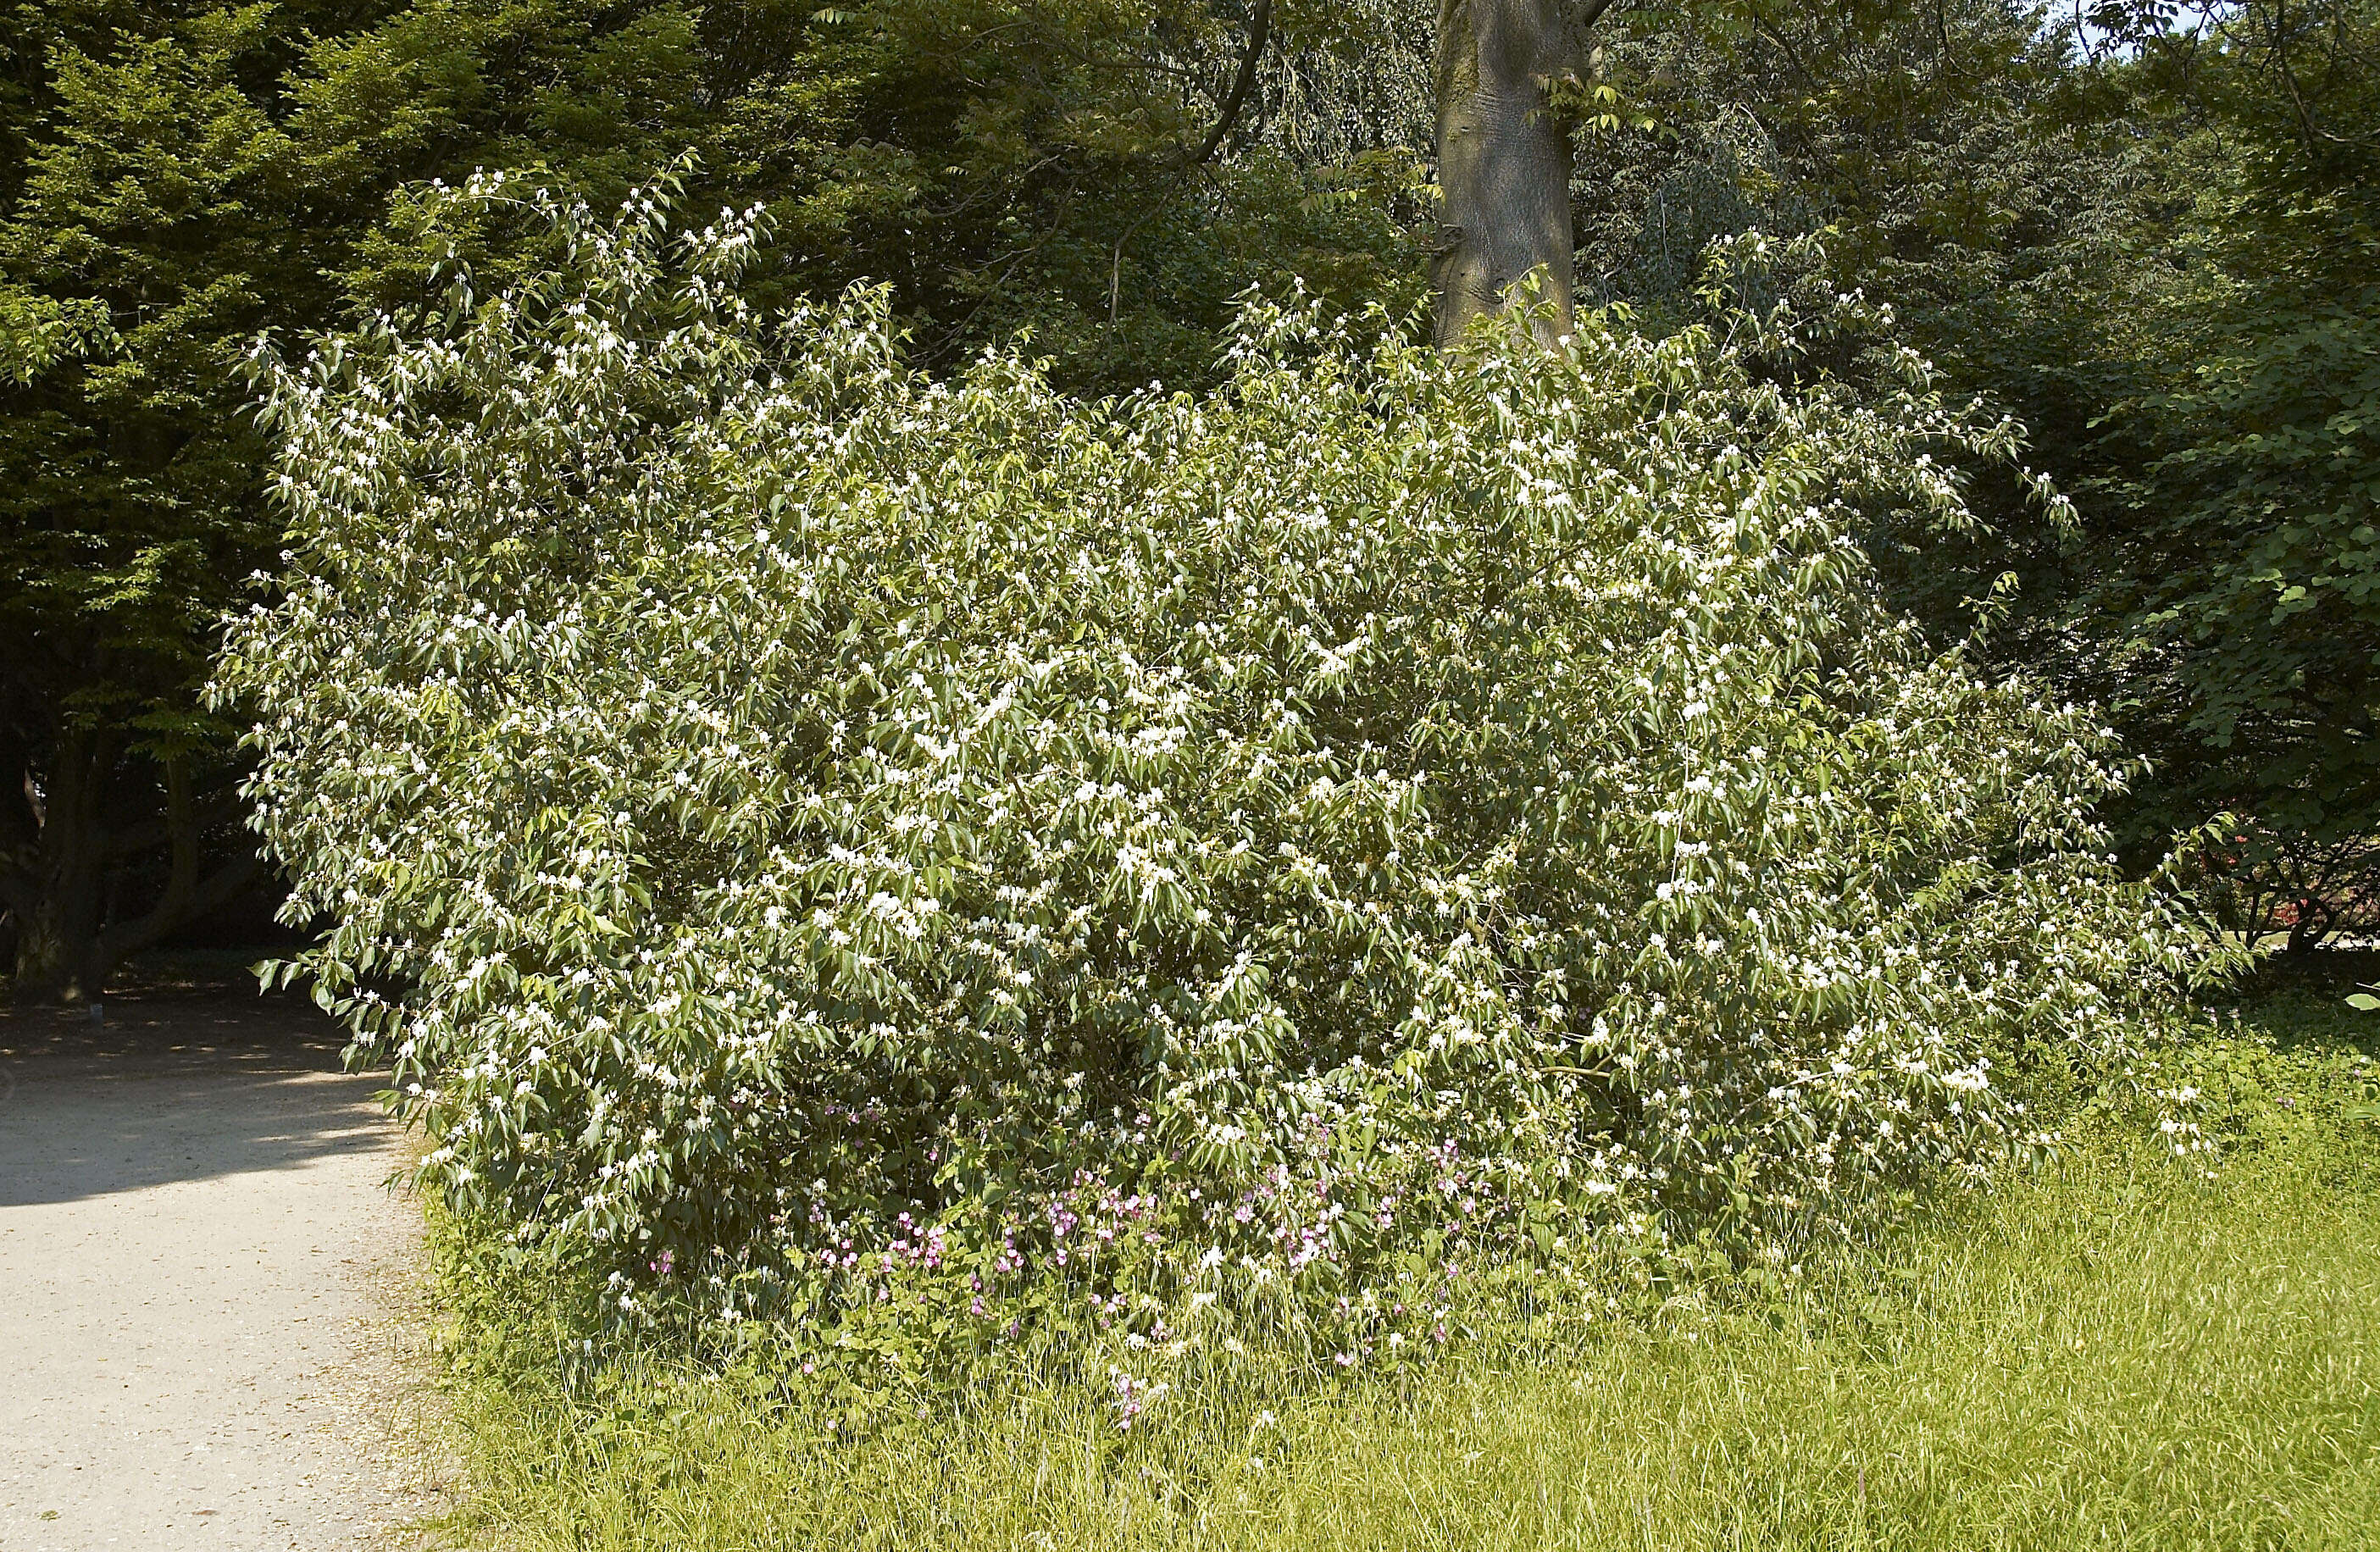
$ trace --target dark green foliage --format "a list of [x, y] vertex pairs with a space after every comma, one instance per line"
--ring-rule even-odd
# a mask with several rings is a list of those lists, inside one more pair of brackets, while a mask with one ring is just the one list
[[2374, 899], [2368, 843], [2380, 823], [2380, 8], [2365, 3], [2311, 12], [2338, 36], [2297, 37], [2304, 54], [2291, 60], [2271, 37], [2286, 15], [2262, 6], [2242, 12], [2228, 48], [2199, 59], [2152, 50], [2137, 72], [2140, 101], [2168, 113], [2177, 132], [2163, 169], [2179, 211], [2168, 226], [2135, 235], [2125, 286], [2128, 380], [2104, 413], [2085, 494], [2107, 563], [2078, 595], [2136, 716], [2142, 743], [2166, 758], [2168, 812], [2178, 818], [2228, 806], [2255, 818], [2250, 839], [2302, 872], [2328, 853], [2332, 875], [2311, 879], [2278, 922], [2302, 946], [2338, 927], [2368, 926]]
[[2252, 933], [2286, 930], [2300, 946], [2373, 918], [2379, 853], [2380, 515], [2380, 11], [2365, 0], [2287, 7], [2259, 3], [2198, 20], [2153, 6], [2095, 8], [2086, 33], [2038, 9], [1993, 0], [1814, 8], [1755, 3], [1633, 30], [1614, 51], [1615, 77], [1654, 126], [1609, 137], [1581, 208], [1606, 293], [1661, 309], [1687, 288], [1700, 239], [1743, 227], [1831, 227], [1834, 261], [1881, 301], [1958, 385], [2004, 405], [2028, 426], [2034, 460], [2076, 499], [2079, 524], [2042, 511], [2014, 487], [1980, 480], [1970, 497], [1989, 530], [1967, 535], [1880, 530], [1872, 540], [1909, 606], [1944, 631], [1962, 629], [2002, 573], [2022, 584], [1994, 641], [2002, 660], [2047, 671], [2070, 695], [2107, 704], [2130, 743], [2156, 762], [2123, 825], [2129, 848], [2143, 861], [2222, 810], [2241, 820], [2204, 862], [2226, 925]]

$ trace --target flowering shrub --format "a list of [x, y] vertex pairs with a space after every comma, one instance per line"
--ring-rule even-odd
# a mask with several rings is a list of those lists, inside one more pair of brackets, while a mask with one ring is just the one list
[[[1985, 1170], [2033, 1130], [2004, 1073], [2115, 1051], [2191, 964], [2190, 936], [2154, 891], [2116, 878], [2090, 814], [2122, 770], [2097, 721], [1931, 649], [1881, 605], [1853, 530], [1893, 505], [1961, 515], [1940, 443], [1999, 447], [1912, 380], [1882, 403], [1763, 377], [1790, 317], [1646, 339], [1598, 316], [1559, 353], [1493, 339], [1456, 360], [1284, 309], [1249, 308], [1216, 392], [1077, 403], [1011, 356], [938, 382], [903, 365], [880, 292], [768, 321], [738, 303], [735, 272], [761, 234], [751, 213], [675, 238], [663, 203], [642, 194], [612, 224], [539, 196], [556, 264], [532, 285], [372, 327], [265, 370], [294, 542], [278, 601], [234, 623], [217, 691], [253, 708], [258, 822], [331, 934], [300, 961], [434, 1140], [424, 1179], [522, 1245], [578, 1258], [630, 1318], [663, 1301], [825, 1330], [877, 1308], [962, 1342], [1086, 1313], [1129, 1344], [1165, 1340], [1196, 1312], [1329, 1333], [1342, 1363], [1429, 1328], [1453, 1270], [1571, 1264], [1611, 1232], [1709, 1231], [1751, 1251], [1855, 1215], [1880, 1191]], [[454, 197], [483, 207], [512, 199], [492, 179]], [[1156, 1392], [1119, 1369], [1122, 1409]]]

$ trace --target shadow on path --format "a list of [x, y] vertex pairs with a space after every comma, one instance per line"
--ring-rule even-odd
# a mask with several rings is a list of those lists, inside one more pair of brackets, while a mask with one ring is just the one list
[[103, 1025], [48, 1013], [0, 1015], [0, 1546], [10, 1552], [98, 1552], [103, 1548], [283, 1548], [310, 1552], [360, 1546], [415, 1511], [392, 1468], [418, 1388], [407, 1376], [419, 1322], [400, 1291], [420, 1284], [419, 1206], [387, 1183], [406, 1162], [406, 1147], [375, 1100], [384, 1078], [340, 1072], [341, 1039], [320, 1012], [297, 999], [161, 994], [110, 1000]]
[[49, 1012], [0, 1013], [0, 1207], [73, 1200], [211, 1177], [300, 1167], [327, 1156], [382, 1153], [387, 1146], [386, 1125], [375, 1097], [384, 1079], [342, 1073], [340, 1036], [317, 1010], [289, 999], [195, 1001], [112, 1001], [104, 1025]]

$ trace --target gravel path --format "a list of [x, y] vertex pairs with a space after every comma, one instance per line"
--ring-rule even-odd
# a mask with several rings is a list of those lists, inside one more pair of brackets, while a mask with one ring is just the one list
[[86, 1548], [328, 1549], [370, 1545], [379, 1530], [423, 1513], [420, 1441], [419, 1212], [382, 1184], [400, 1162], [396, 1137], [373, 1103], [374, 1079], [340, 1074], [337, 1039], [310, 1006], [247, 998], [115, 1000], [103, 1027], [49, 1014], [0, 1014], [0, 1547], [11, 1552], [79, 1552]]

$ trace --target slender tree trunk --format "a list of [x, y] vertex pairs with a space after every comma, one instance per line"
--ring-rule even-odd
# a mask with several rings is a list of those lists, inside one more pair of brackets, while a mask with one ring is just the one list
[[1567, 0], [1439, 0], [1434, 85], [1437, 112], [1437, 164], [1446, 227], [1431, 275], [1439, 296], [1437, 336], [1441, 346], [1455, 343], [1472, 319], [1512, 306], [1514, 284], [1537, 272], [1552, 316], [1537, 327], [1542, 337], [1566, 333], [1572, 324], [1573, 236], [1569, 192], [1573, 159], [1569, 117], [1548, 101], [1550, 88], [1577, 82], [1585, 64], [1585, 21]]

